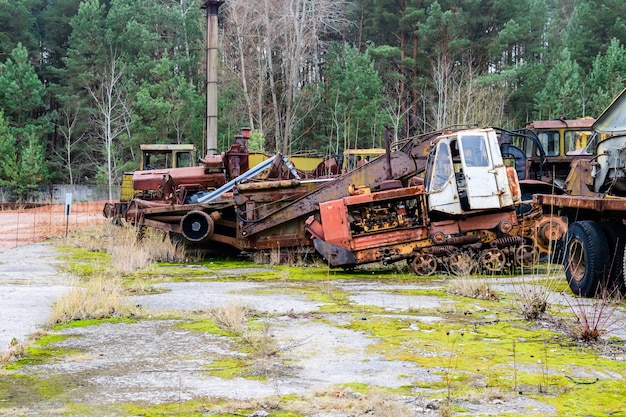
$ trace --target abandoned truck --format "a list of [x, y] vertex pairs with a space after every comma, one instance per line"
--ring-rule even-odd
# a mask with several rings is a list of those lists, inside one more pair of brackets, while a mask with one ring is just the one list
[[[211, 249], [258, 252], [274, 251], [283, 256], [318, 251], [333, 266], [348, 267], [378, 261], [389, 263], [405, 259], [411, 262], [416, 273], [426, 275], [445, 268], [456, 274], [466, 273], [468, 265], [478, 265], [485, 270], [496, 272], [513, 265], [530, 265], [549, 250], [550, 241], [564, 233], [565, 223], [557, 217], [543, 215], [539, 209], [520, 214], [516, 209], [522, 202], [514, 168], [505, 165], [500, 151], [496, 130], [489, 128], [430, 133], [413, 138], [399, 148], [335, 178], [305, 180], [297, 178], [297, 173], [290, 171], [281, 154], [249, 170], [216, 190], [196, 192], [190, 187], [170, 182], [169, 194], [178, 197], [167, 201], [149, 201], [138, 198], [131, 200], [124, 218], [134, 225], [152, 227], [181, 236], [187, 241]], [[291, 174], [280, 178], [270, 173], [277, 170]]]
[[[561, 194], [588, 195], [588, 190], [578, 182], [568, 177], [571, 165], [581, 160], [591, 160], [593, 149], [588, 146], [592, 139], [594, 133], [592, 127], [595, 119], [587, 117], [578, 119], [568, 119], [540, 120], [527, 124], [525, 128], [518, 130], [512, 139], [512, 143], [518, 149], [523, 151], [523, 155], [514, 155], [520, 158], [520, 166], [516, 167], [523, 195], [530, 197], [534, 194]], [[503, 149], [503, 153], [507, 153], [507, 149]]]
[[432, 150], [428, 156], [423, 184], [404, 187], [397, 181], [391, 181], [382, 189], [375, 191], [365, 188], [358, 194], [319, 203], [319, 212], [307, 219], [306, 226], [312, 236], [315, 249], [334, 267], [346, 267], [378, 261], [391, 262], [408, 259], [417, 275], [429, 275], [443, 269], [456, 275], [469, 274], [476, 268], [490, 272], [499, 272], [512, 265], [529, 266], [537, 262], [540, 256], [549, 252], [553, 241], [562, 237], [566, 229], [565, 221], [555, 216], [545, 216], [539, 209], [520, 214], [515, 209], [521, 204], [521, 196], [517, 175], [513, 167], [505, 165], [494, 128], [463, 130], [439, 136], [432, 141]]
[[624, 280], [625, 261], [626, 227], [623, 222], [626, 217], [626, 90], [624, 90], [593, 124], [595, 135], [587, 147], [594, 150], [592, 158], [579, 161], [573, 165], [568, 177], [574, 179], [587, 187], [587, 195], [563, 195], [539, 194], [534, 196], [534, 201], [547, 213], [551, 213], [566, 218], [569, 226], [564, 244], [564, 253], [563, 260], [566, 278], [573, 293], [585, 297], [591, 297], [605, 291], [624, 291], [626, 284]]
[[[463, 273], [461, 266], [466, 260], [477, 261], [487, 270], [498, 271], [511, 264], [534, 263], [542, 252], [549, 250], [549, 240], [559, 236], [562, 224], [532, 207], [526, 213], [516, 209], [522, 201], [515, 170], [504, 165], [494, 129], [476, 129], [429, 133], [412, 138], [392, 152], [388, 139], [385, 154], [334, 178], [303, 179], [286, 158], [279, 154], [250, 168], [247, 150], [247, 132], [243, 132], [230, 149], [222, 155], [217, 155], [217, 71], [217, 16], [222, 1], [204, 1], [201, 6], [207, 13], [207, 153], [202, 166], [165, 170], [140, 171], [132, 174], [134, 198], [108, 206], [104, 213], [140, 227], [149, 226], [183, 238], [187, 242], [212, 249], [242, 251], [274, 251], [282, 255], [319, 252], [334, 266], [352, 266], [375, 261], [392, 262], [408, 259], [419, 274], [432, 273], [443, 265], [452, 265], [452, 273]], [[342, 200], [346, 210], [331, 209], [338, 200]], [[342, 224], [341, 235], [333, 235], [336, 230], [333, 221]], [[508, 149], [519, 155], [524, 153], [510, 144]]]
[[[423, 170], [429, 145], [430, 134], [409, 141], [404, 150], [386, 154], [394, 167], [392, 174], [386, 157], [379, 157], [342, 175], [309, 179], [299, 177], [298, 172], [292, 169], [288, 161], [279, 154], [250, 169], [247, 168], [246, 137], [242, 136], [241, 146], [236, 153], [229, 151], [224, 154], [224, 165], [231, 180], [219, 187], [197, 187], [205, 180], [201, 168], [197, 170], [198, 177], [179, 175], [177, 170], [170, 170], [164, 176], [157, 172], [136, 173], [135, 180], [146, 184], [134, 188], [150, 188], [154, 191], [143, 195], [159, 195], [158, 199], [144, 199], [141, 195], [129, 202], [127, 210], [120, 214], [121, 218], [134, 225], [151, 227], [182, 236], [184, 240], [208, 248], [253, 251], [277, 250], [289, 256], [296, 252], [309, 253], [314, 252], [311, 242], [304, 229], [304, 222], [309, 215], [318, 210], [318, 202], [338, 198], [345, 195], [352, 184], [367, 184], [374, 189], [393, 175], [397, 178], [411, 177], [415, 172]], [[248, 169], [237, 177], [232, 173]]]

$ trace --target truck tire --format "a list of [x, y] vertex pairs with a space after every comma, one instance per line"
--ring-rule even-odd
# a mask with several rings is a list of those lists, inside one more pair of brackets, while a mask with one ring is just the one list
[[601, 227], [608, 244], [609, 264], [609, 285], [607, 289], [612, 293], [623, 293], [625, 286], [623, 270], [624, 258], [624, 252], [626, 244], [626, 229], [621, 222], [606, 222], [601, 224]]
[[573, 293], [583, 297], [593, 297], [601, 283], [608, 272], [610, 267], [608, 243], [599, 224], [593, 221], [579, 221], [571, 224], [567, 234], [565, 249], [564, 263], [566, 278]]

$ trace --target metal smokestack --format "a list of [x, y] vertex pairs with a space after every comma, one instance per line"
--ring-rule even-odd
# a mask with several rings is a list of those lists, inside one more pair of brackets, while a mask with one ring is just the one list
[[217, 155], [217, 73], [218, 51], [218, 10], [225, 0], [204, 0], [200, 7], [206, 10], [207, 27], [206, 78], [206, 131], [207, 155]]

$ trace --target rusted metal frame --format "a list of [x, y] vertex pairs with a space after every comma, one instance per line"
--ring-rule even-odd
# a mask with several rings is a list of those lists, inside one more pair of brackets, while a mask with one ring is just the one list
[[487, 214], [480, 214], [474, 217], [470, 216], [458, 220], [459, 227], [459, 231], [463, 233], [472, 231], [496, 228], [502, 221], [510, 221], [513, 225], [517, 225], [518, 221], [516, 211], [507, 211], [505, 212], [498, 212]]
[[371, 203], [380, 203], [388, 201], [396, 201], [415, 198], [416, 195], [424, 193], [424, 186], [415, 186], [413, 187], [406, 187], [388, 190], [370, 194], [357, 195], [344, 198], [346, 205], [350, 206]]
[[240, 242], [237, 238], [220, 234], [216, 233], [215, 233], [210, 237], [209, 241], [217, 242], [221, 243], [226, 244], [240, 250], [244, 249]]
[[300, 180], [292, 179], [287, 180], [283, 180], [269, 181], [257, 182], [245, 183], [237, 185], [237, 190], [241, 193], [251, 191], [260, 191], [280, 189], [289, 188], [294, 188], [300, 186]]
[[242, 249], [259, 250], [270, 250], [284, 248], [309, 247], [311, 246], [311, 241], [303, 236], [305, 234], [290, 233], [292, 234], [264, 235], [256, 235], [249, 239], [242, 239], [241, 242]]
[[[201, 196], [196, 196], [192, 199], [192, 203], [203, 204], [207, 204], [220, 198], [223, 193], [231, 191], [237, 183], [247, 179], [250, 179], [259, 174], [272, 163], [272, 159], [269, 159], [260, 163], [239, 176], [218, 188]], [[276, 155], [275, 159], [280, 156]]]
[[[517, 214], [513, 211], [498, 212], [487, 214], [478, 214], [473, 217], [468, 217], [453, 219], [442, 220], [431, 223], [430, 232], [431, 236], [438, 234], [448, 235], [452, 236], [457, 234], [466, 233], [479, 230], [492, 229], [497, 228], [501, 221], [509, 221], [515, 227], [518, 223]], [[440, 242], [444, 243], [445, 239]]]
[[[241, 226], [241, 234], [245, 237], [261, 232], [296, 217], [305, 217], [318, 209], [318, 203], [322, 201], [329, 201], [345, 195], [349, 186], [353, 184], [366, 185], [374, 187], [387, 180], [386, 163], [385, 158], [378, 158], [335, 180], [325, 184], [318, 189], [293, 202], [288, 205], [268, 214], [262, 221]], [[415, 162], [404, 152], [393, 152], [392, 157], [392, 163], [394, 167], [394, 176], [399, 179], [407, 177], [415, 173]]]
[[148, 226], [153, 228], [162, 230], [167, 232], [180, 233], [181, 231], [180, 225], [178, 223], [176, 224], [169, 223], [157, 220], [143, 218], [141, 224], [141, 225]]
[[359, 263], [368, 263], [380, 261], [387, 262], [396, 262], [403, 259], [407, 259], [414, 256], [414, 250], [418, 242], [409, 242], [397, 244], [390, 246], [371, 248], [355, 251], [354, 254]]
[[[150, 227], [168, 232], [176, 233], [180, 234], [182, 230], [179, 223], [173, 224], [151, 219], [144, 218], [141, 223], [141, 225]], [[208, 241], [212, 241], [226, 244], [236, 248], [240, 250], [243, 249], [238, 239], [234, 237], [214, 233]]]
[[428, 229], [423, 226], [417, 226], [419, 227], [396, 229], [392, 231], [384, 231], [355, 237], [351, 240], [349, 249], [356, 251], [360, 251], [370, 248], [379, 248], [388, 247], [405, 244], [405, 243], [428, 239]]
[[626, 199], [620, 198], [587, 197], [581, 196], [553, 195], [535, 195], [534, 197], [536, 202], [541, 205], [555, 207], [561, 209], [565, 208], [570, 209], [574, 209], [589, 210], [597, 212], [612, 212], [610, 211], [623, 212], [626, 208]]
[[242, 218], [238, 221], [244, 223], [262, 218], [268, 213], [276, 210], [276, 206], [282, 204], [283, 206], [292, 202], [306, 195], [310, 192], [310, 188], [305, 186], [300, 186], [296, 188], [259, 190], [254, 189], [243, 193], [239, 192], [235, 193], [234, 198], [240, 214], [245, 212], [245, 218]]
[[[149, 204], [145, 207], [139, 207], [133, 210], [138, 212], [139, 211], [149, 215], [155, 215], [163, 213], [174, 214], [179, 214], [183, 215], [193, 210], [208, 211], [223, 210], [234, 205], [234, 201], [230, 200], [225, 202], [220, 202], [209, 204], [192, 204], [170, 205], [151, 205], [151, 202], [145, 202]], [[139, 205], [143, 200], [139, 200]], [[129, 206], [129, 212], [131, 209]]]

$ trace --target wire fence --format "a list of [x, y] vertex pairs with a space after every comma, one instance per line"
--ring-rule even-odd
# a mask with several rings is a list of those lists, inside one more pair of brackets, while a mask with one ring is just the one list
[[72, 203], [70, 213], [66, 213], [67, 206], [63, 204], [44, 204], [36, 206], [30, 205], [7, 207], [5, 204], [0, 212], [0, 252], [26, 244], [42, 241], [53, 236], [62, 236], [68, 233], [92, 226], [103, 224], [107, 221], [104, 217], [102, 212], [105, 201], [86, 202]]

